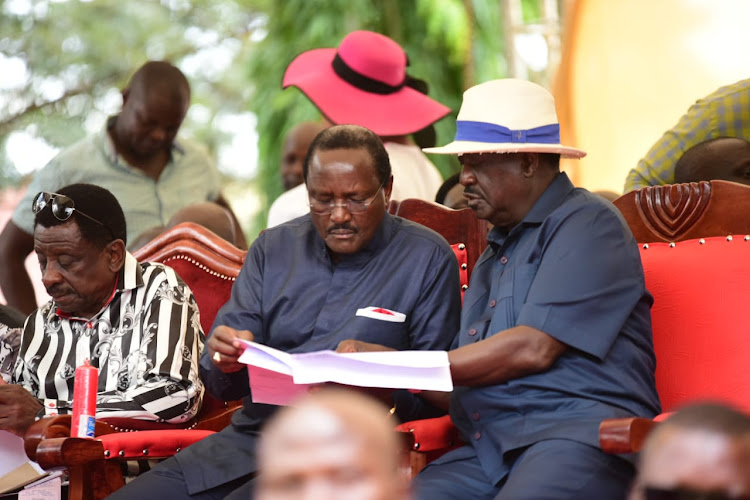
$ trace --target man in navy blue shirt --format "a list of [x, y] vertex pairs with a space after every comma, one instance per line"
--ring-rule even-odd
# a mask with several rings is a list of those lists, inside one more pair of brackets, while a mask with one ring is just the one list
[[[256, 473], [255, 448], [261, 425], [278, 407], [252, 402], [246, 367], [237, 361], [241, 351], [237, 338], [251, 340], [292, 353], [338, 348], [342, 344], [355, 351], [360, 344], [381, 344], [394, 349], [448, 349], [458, 329], [460, 309], [460, 287], [456, 258], [444, 238], [419, 225], [386, 213], [393, 180], [388, 156], [378, 136], [363, 127], [348, 125], [329, 128], [314, 139], [303, 168], [310, 201], [310, 213], [285, 224], [264, 231], [252, 245], [228, 303], [218, 313], [200, 363], [201, 375], [209, 392], [224, 399], [244, 398], [242, 410], [235, 413], [230, 427], [191, 446], [119, 490], [112, 498], [225, 498], [250, 498]], [[392, 396], [400, 418], [413, 419], [430, 410], [419, 398], [401, 390]]]
[[[487, 82], [467, 90], [458, 116], [456, 141], [425, 152], [457, 154], [463, 167], [460, 177], [468, 203], [478, 216], [493, 224], [488, 247], [475, 266], [463, 305], [460, 331], [449, 354], [455, 389], [449, 399], [451, 417], [468, 443], [430, 464], [417, 478], [416, 491], [419, 499], [624, 499], [634, 471], [631, 463], [622, 457], [605, 455], [598, 447], [598, 425], [604, 418], [655, 415], [661, 410], [654, 382], [655, 357], [653, 353], [650, 316], [651, 297], [646, 289], [637, 244], [621, 216], [611, 204], [583, 189], [577, 189], [559, 169], [559, 157], [581, 158], [585, 152], [561, 144], [553, 97], [544, 88], [529, 82], [509, 79]], [[438, 403], [434, 393], [423, 396]]]

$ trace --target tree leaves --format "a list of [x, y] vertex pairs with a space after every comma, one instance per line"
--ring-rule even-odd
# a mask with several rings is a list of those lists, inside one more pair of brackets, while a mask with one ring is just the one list
[[[120, 107], [118, 92], [135, 69], [148, 59], [168, 59], [178, 65], [191, 79], [193, 108], [180, 133], [205, 142], [214, 154], [233, 137], [218, 126], [221, 117], [251, 111], [257, 115], [259, 158], [255, 184], [264, 208], [282, 191], [278, 171], [282, 138], [295, 123], [319, 117], [317, 110], [297, 89], [281, 90], [281, 78], [288, 63], [298, 54], [311, 48], [336, 47], [347, 33], [357, 29], [373, 30], [391, 37], [404, 47], [410, 59], [409, 73], [428, 82], [431, 96], [455, 110], [453, 115], [436, 123], [438, 144], [451, 141], [455, 130], [455, 116], [464, 89], [478, 82], [506, 75], [500, 0], [160, 0], [99, 0], [95, 2], [36, 0], [0, 0], [0, 67], [17, 69], [3, 80], [21, 82], [13, 86], [0, 81], [0, 180], [6, 182], [20, 179], [5, 155], [5, 143], [12, 132], [26, 130], [59, 148], [70, 144]], [[445, 177], [458, 170], [456, 158], [432, 158]], [[265, 226], [265, 209], [246, 234], [253, 236]], [[523, 0], [525, 11], [532, 10], [539, 0]]]

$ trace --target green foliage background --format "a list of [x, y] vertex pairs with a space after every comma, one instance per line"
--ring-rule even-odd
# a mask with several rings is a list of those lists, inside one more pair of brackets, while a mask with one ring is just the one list
[[[2, 0], [0, 4], [0, 56], [23, 59], [29, 78], [24, 86], [9, 88], [0, 82], [0, 182], [13, 185], [24, 181], [4, 154], [8, 134], [23, 129], [57, 147], [65, 147], [85, 135], [84, 122], [95, 112], [106, 113], [133, 70], [149, 59], [168, 59], [181, 67], [189, 58], [220, 46], [233, 60], [219, 74], [201, 70], [189, 75], [193, 91], [193, 106], [202, 112], [189, 115], [180, 133], [205, 143], [213, 152], [232, 137], [217, 130], [216, 121], [222, 113], [255, 112], [259, 137], [258, 171], [254, 180], [225, 179], [231, 183], [251, 183], [261, 198], [261, 211], [247, 233], [251, 240], [264, 226], [268, 206], [281, 191], [278, 169], [282, 137], [296, 122], [319, 118], [316, 109], [296, 88], [281, 90], [281, 80], [287, 64], [298, 54], [311, 48], [336, 47], [348, 32], [359, 29], [378, 31], [402, 44], [410, 58], [409, 73], [430, 83], [430, 96], [454, 109], [454, 114], [437, 123], [438, 144], [451, 140], [463, 90], [475, 83], [506, 75], [501, 0], [100, 0], [96, 1]], [[432, 158], [445, 177], [459, 169], [455, 158]], [[524, 18], [539, 17], [539, 0], [523, 0]]]

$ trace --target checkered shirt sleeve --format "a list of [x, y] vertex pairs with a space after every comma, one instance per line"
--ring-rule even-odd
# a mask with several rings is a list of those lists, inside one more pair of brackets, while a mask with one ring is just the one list
[[750, 78], [721, 88], [712, 94], [696, 102], [672, 129], [668, 130], [652, 147], [646, 155], [628, 175], [624, 189], [624, 193], [647, 186], [674, 183], [674, 168], [677, 161], [685, 151], [702, 142], [721, 137], [737, 137], [750, 140]]

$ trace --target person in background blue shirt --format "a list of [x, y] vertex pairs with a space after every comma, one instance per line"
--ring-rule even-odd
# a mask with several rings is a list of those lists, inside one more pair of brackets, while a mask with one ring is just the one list
[[[111, 498], [250, 498], [257, 470], [255, 450], [261, 426], [279, 407], [252, 402], [246, 366], [237, 362], [242, 351], [236, 339], [252, 340], [291, 353], [335, 349], [343, 344], [353, 351], [370, 344], [382, 344], [394, 349], [446, 350], [458, 329], [460, 310], [460, 288], [457, 262], [449, 245], [440, 235], [422, 226], [386, 213], [392, 185], [389, 158], [378, 136], [366, 129], [355, 125], [334, 126], [320, 133], [314, 140], [304, 164], [304, 176], [310, 199], [310, 213], [262, 233], [251, 247], [228, 303], [219, 311], [200, 364], [202, 379], [211, 393], [223, 399], [245, 398], [243, 408], [235, 413], [230, 427], [191, 446], [116, 492]], [[422, 404], [421, 399], [403, 390], [392, 394], [397, 413], [403, 420], [435, 414], [435, 409]]]

